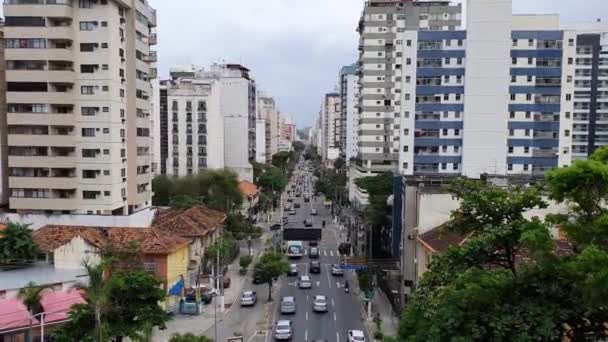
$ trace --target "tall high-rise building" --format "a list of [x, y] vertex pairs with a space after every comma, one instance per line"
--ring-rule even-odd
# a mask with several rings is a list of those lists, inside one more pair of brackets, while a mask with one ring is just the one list
[[329, 160], [334, 160], [338, 158], [340, 153], [340, 117], [340, 95], [337, 93], [327, 93], [324, 97], [323, 103], [321, 107], [321, 156], [324, 161]]
[[[200, 170], [209, 169], [228, 168], [236, 172], [241, 180], [253, 181], [252, 163], [255, 159], [256, 108], [255, 83], [249, 76], [249, 70], [239, 65], [229, 64], [225, 65], [213, 65], [207, 69], [190, 66], [171, 69], [171, 81], [167, 83], [167, 120], [167, 151], [166, 171], [168, 175], [181, 176], [195, 174]], [[250, 127], [253, 119], [253, 128]]]
[[279, 113], [274, 100], [271, 96], [262, 92], [258, 92], [258, 117], [265, 120], [266, 127], [265, 129], [266, 137], [265, 141], [266, 145], [265, 150], [266, 162], [270, 163], [272, 159], [272, 155], [276, 154], [279, 151], [280, 133], [279, 125], [280, 127]]
[[341, 131], [340, 136], [340, 153], [347, 163], [350, 164], [350, 159], [356, 157], [358, 150], [359, 113], [358, 112], [359, 81], [358, 79], [357, 64], [352, 64], [342, 68], [340, 72], [340, 97], [341, 111], [339, 127]]
[[151, 78], [155, 77], [156, 52], [149, 48], [156, 43], [156, 12], [143, 0], [89, 0], [35, 1], [15, 0], [4, 2], [5, 29], [6, 89], [8, 137], [9, 209], [23, 213], [51, 213], [125, 215], [147, 208], [151, 205], [152, 158], [150, 108]]

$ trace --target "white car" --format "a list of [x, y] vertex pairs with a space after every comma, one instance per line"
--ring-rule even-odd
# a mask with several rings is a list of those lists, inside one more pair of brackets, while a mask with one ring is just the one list
[[257, 302], [257, 293], [254, 291], [244, 291], [241, 296], [241, 306], [254, 306]]
[[312, 288], [312, 282], [310, 277], [308, 276], [300, 276], [298, 283], [298, 287], [301, 289], [307, 289]]
[[348, 342], [365, 342], [365, 337], [363, 331], [359, 330], [349, 330], [348, 333]]
[[275, 339], [278, 340], [288, 340], [292, 338], [293, 333], [292, 322], [288, 320], [280, 320], [276, 322], [275, 335]]
[[318, 312], [327, 312], [328, 310], [326, 297], [322, 295], [318, 295], [314, 297], [313, 304], [313, 311]]
[[335, 276], [343, 276], [344, 274], [344, 272], [342, 268], [337, 264], [333, 264], [331, 270], [331, 274]]

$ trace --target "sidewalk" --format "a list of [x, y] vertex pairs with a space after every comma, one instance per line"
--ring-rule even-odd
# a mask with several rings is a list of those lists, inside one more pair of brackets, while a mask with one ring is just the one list
[[[227, 274], [231, 279], [231, 283], [230, 287], [224, 290], [224, 311], [222, 314], [218, 296], [208, 305], [203, 305], [203, 311], [199, 316], [179, 315], [174, 315], [167, 324], [167, 328], [164, 330], [155, 329], [153, 341], [168, 341], [171, 336], [176, 333], [182, 334], [190, 332], [196, 335], [202, 335], [214, 326], [216, 318], [214, 305], [217, 305], [217, 321], [222, 322], [225, 316], [229, 314], [232, 306], [239, 298], [247, 277], [251, 275], [253, 269], [252, 262], [246, 275], [239, 274], [240, 264], [239, 256], [228, 266]], [[269, 226], [265, 223], [259, 225], [263, 227], [263, 233], [260, 239], [260, 245], [256, 248], [252, 248], [252, 254], [256, 257], [260, 255], [264, 251], [266, 242], [272, 236], [269, 230]], [[248, 255], [249, 248], [240, 248], [240, 255]]]
[[380, 331], [386, 336], [396, 336], [399, 328], [399, 317], [394, 314], [392, 308], [391, 304], [386, 296], [383, 292], [376, 288], [374, 291], [374, 299], [372, 302], [372, 317], [366, 317], [366, 326], [372, 338], [378, 329], [378, 328], [374, 318], [379, 314], [381, 320]]

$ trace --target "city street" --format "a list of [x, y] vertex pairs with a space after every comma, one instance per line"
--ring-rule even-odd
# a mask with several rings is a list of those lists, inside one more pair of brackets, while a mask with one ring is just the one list
[[[296, 209], [296, 215], [284, 214], [290, 219], [285, 228], [304, 228], [303, 220], [313, 218], [313, 228], [321, 228], [324, 219], [327, 227], [323, 229], [322, 239], [319, 243], [320, 256], [318, 260], [321, 264], [321, 274], [310, 274], [309, 270], [308, 243], [305, 256], [299, 259], [289, 259], [289, 263], [298, 265], [299, 275], [310, 275], [313, 282], [312, 289], [298, 289], [296, 276], [282, 276], [273, 289], [273, 302], [267, 302], [268, 288], [267, 284], [254, 285], [248, 276], [242, 289], [256, 291], [258, 295], [258, 304], [253, 307], [241, 307], [237, 301], [223, 321], [218, 324], [218, 341], [223, 341], [239, 332], [246, 341], [274, 341], [272, 326], [278, 319], [287, 319], [293, 321], [294, 333], [292, 341], [308, 341], [319, 339], [338, 342], [346, 340], [348, 330], [354, 329], [363, 330], [368, 335], [361, 317], [362, 304], [355, 290], [355, 271], [345, 271], [343, 276], [331, 276], [331, 264], [340, 263], [338, 248], [340, 236], [337, 225], [333, 223], [329, 209], [324, 207], [322, 196], [305, 204], [303, 197], [294, 197], [294, 203], [300, 203], [300, 208]], [[280, 299], [285, 296], [294, 296], [296, 300], [296, 313], [287, 315], [280, 313]], [[312, 308], [314, 295], [323, 295], [327, 297], [328, 311], [324, 313], [315, 313]], [[351, 293], [345, 293], [344, 283], [347, 279], [351, 285]], [[215, 338], [215, 329], [211, 328], [204, 335]], [[313, 207], [318, 211], [316, 216], [310, 216]], [[312, 183], [308, 189], [312, 192]]]

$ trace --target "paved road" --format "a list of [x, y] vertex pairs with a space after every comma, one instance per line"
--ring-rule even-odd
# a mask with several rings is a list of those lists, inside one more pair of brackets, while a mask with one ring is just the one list
[[[275, 309], [273, 323], [280, 319], [287, 319], [292, 320], [294, 327], [294, 335], [292, 340], [296, 342], [318, 339], [325, 339], [331, 342], [346, 341], [347, 330], [354, 329], [364, 330], [364, 324], [361, 318], [361, 303], [357, 296], [351, 293], [345, 293], [343, 285], [346, 279], [352, 284], [354, 275], [352, 271], [345, 271], [344, 277], [336, 277], [331, 275], [331, 265], [340, 262], [338, 250], [338, 231], [332, 222], [329, 209], [324, 208], [321, 197], [314, 201], [304, 203], [303, 197], [298, 197], [294, 199], [301, 204], [296, 215], [289, 216], [290, 221], [287, 227], [302, 227], [304, 219], [313, 218], [314, 228], [320, 228], [324, 219], [327, 227], [323, 230], [322, 240], [319, 244], [321, 269], [321, 274], [309, 274], [309, 254], [300, 259], [293, 259], [289, 262], [298, 264], [299, 275], [310, 275], [313, 281], [313, 289], [299, 289], [296, 284], [297, 277], [283, 277], [280, 281], [278, 295], [275, 295], [278, 304], [282, 296], [292, 296], [296, 297], [297, 309], [296, 314], [286, 315], [280, 314], [280, 304]], [[312, 309], [312, 303], [315, 295], [326, 295], [328, 302], [328, 313], [315, 313]], [[317, 209], [318, 216], [310, 216], [311, 208]], [[273, 334], [268, 336], [267, 341], [273, 341]], [[313, 190], [312, 183], [309, 187], [309, 191]]]

